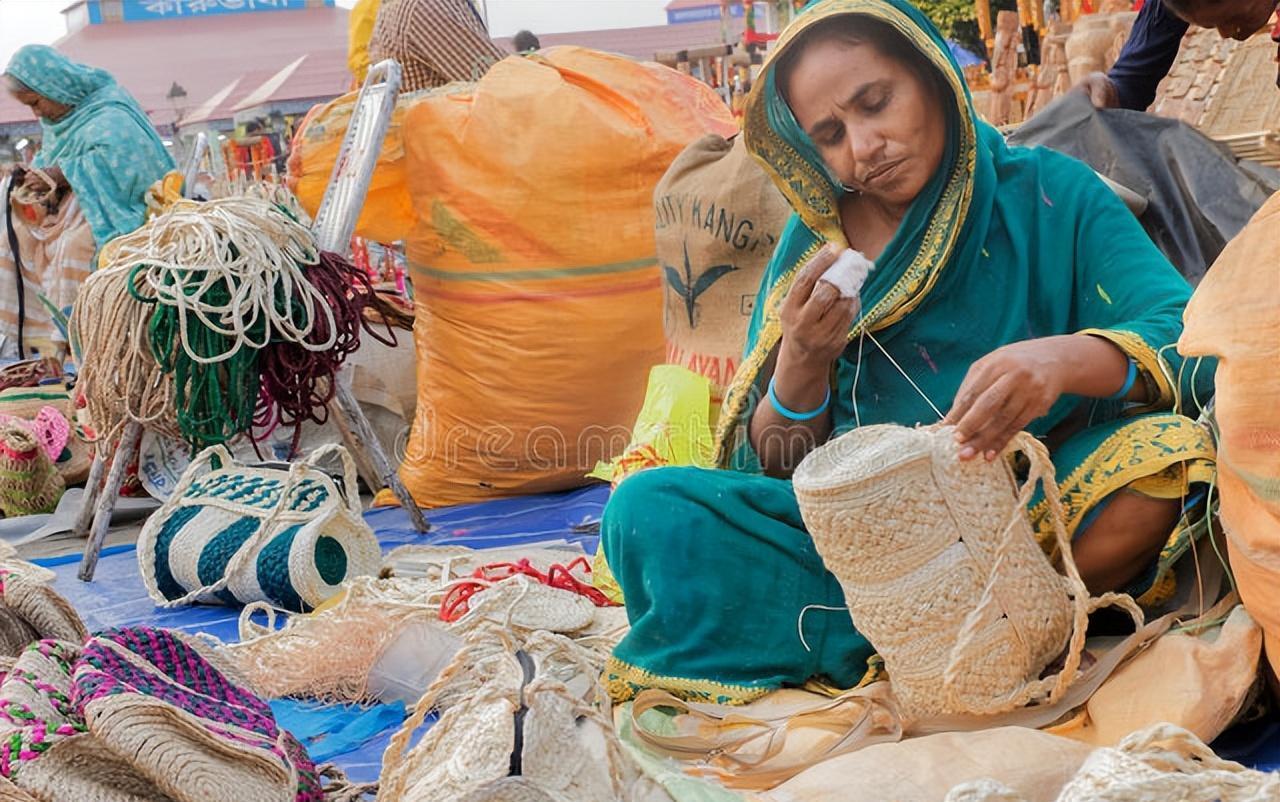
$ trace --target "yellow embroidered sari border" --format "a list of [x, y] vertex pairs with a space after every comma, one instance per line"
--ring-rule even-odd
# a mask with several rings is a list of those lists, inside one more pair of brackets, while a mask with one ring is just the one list
[[604, 672], [606, 689], [611, 699], [616, 703], [631, 701], [643, 690], [652, 689], [664, 690], [683, 700], [738, 705], [746, 704], [761, 698], [777, 689], [773, 688], [722, 683], [710, 680], [702, 680], [659, 675], [611, 656], [608, 660]]
[[[1160, 474], [1172, 465], [1186, 464], [1186, 471], [1181, 480], [1184, 488], [1189, 484], [1208, 481], [1213, 477], [1216, 453], [1210, 433], [1186, 417], [1171, 414], [1145, 417], [1127, 424], [1104, 440], [1059, 486], [1066, 518], [1064, 522], [1068, 535], [1073, 537], [1085, 515], [1100, 500], [1124, 487]], [[1040, 500], [1029, 513], [1041, 545], [1046, 546], [1054, 541], [1047, 500]], [[1152, 459], [1139, 460], [1136, 452], [1140, 447], [1156, 442], [1158, 438], [1164, 448]], [[1170, 488], [1161, 486], [1161, 497], [1169, 497]], [[1181, 423], [1176, 429], [1167, 428], [1170, 423]], [[1099, 480], [1091, 478], [1099, 473], [1104, 477]], [[1175, 530], [1170, 539], [1178, 537]]]
[[1108, 329], [1083, 329], [1078, 334], [1096, 336], [1112, 342], [1134, 361], [1156, 395], [1149, 403], [1131, 412], [1136, 414], [1171, 408], [1175, 399], [1175, 391], [1167, 376], [1168, 366], [1155, 349], [1136, 333], [1124, 330]]

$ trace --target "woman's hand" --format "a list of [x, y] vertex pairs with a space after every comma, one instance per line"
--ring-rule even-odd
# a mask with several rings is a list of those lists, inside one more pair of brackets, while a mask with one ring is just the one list
[[1120, 104], [1120, 98], [1114, 83], [1104, 72], [1094, 72], [1089, 74], [1078, 83], [1074, 89], [1082, 92], [1087, 96], [1094, 107], [1101, 109], [1118, 108]]
[[[847, 341], [849, 327], [857, 317], [859, 307], [857, 299], [843, 298], [832, 284], [818, 280], [834, 262], [839, 250], [828, 246], [816, 254], [798, 273], [778, 313], [783, 333], [772, 368], [772, 385], [778, 403], [795, 412], [808, 412], [821, 409], [828, 394], [831, 365], [843, 351]], [[751, 420], [750, 437], [765, 474], [787, 478], [807, 453], [830, 435], [832, 422], [830, 410], [806, 420], [794, 420], [783, 415], [768, 401], [761, 400]]]
[[[1086, 397], [1105, 398], [1122, 389], [1128, 369], [1128, 357], [1110, 341], [1094, 336], [1063, 335], [1018, 342], [999, 348], [976, 362], [971, 366], [943, 423], [955, 426], [961, 461], [980, 456], [992, 462], [1019, 431], [1046, 414], [1063, 394], [1071, 393]], [[1140, 401], [1145, 390], [1136, 386], [1126, 398]]]
[[841, 249], [827, 244], [799, 272], [782, 304], [779, 314], [782, 333], [778, 366], [800, 366], [825, 373], [846, 346], [849, 329], [859, 313], [858, 299], [843, 298], [832, 284], [818, 280], [835, 261]]

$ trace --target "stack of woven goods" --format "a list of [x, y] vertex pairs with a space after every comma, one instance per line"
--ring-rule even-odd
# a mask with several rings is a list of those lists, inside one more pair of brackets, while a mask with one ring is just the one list
[[318, 769], [297, 740], [277, 726], [269, 706], [245, 687], [231, 666], [207, 645], [173, 631], [143, 626], [109, 630], [89, 635], [74, 609], [50, 588], [51, 573], [8, 556], [0, 562], [0, 657], [4, 669], [0, 683], [0, 799], [22, 802], [199, 802], [245, 800], [308, 802], [358, 798], [333, 771]]
[[[312, 614], [294, 616], [283, 629], [256, 626], [251, 619], [264, 604], [247, 607], [241, 617], [241, 643], [226, 647], [225, 654], [256, 692], [270, 697], [295, 696], [356, 703], [398, 700], [413, 703], [413, 711], [384, 754], [378, 798], [400, 802], [518, 799], [576, 802], [668, 797], [644, 777], [615, 734], [600, 673], [609, 652], [626, 630], [626, 614], [590, 587], [585, 554], [554, 549], [477, 551], [455, 547], [405, 547], [388, 555], [384, 578], [353, 579], [338, 599]], [[426, 735], [413, 744], [414, 735], [431, 715], [438, 718]]]

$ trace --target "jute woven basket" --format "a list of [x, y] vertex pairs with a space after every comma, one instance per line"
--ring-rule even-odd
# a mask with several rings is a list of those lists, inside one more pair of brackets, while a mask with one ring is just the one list
[[33, 644], [23, 652], [0, 687], [0, 773], [0, 802], [47, 800], [85, 802], [173, 802], [123, 761], [116, 759], [97, 737], [89, 732], [72, 701], [71, 663], [79, 656], [77, 644], [47, 640]]
[[176, 802], [322, 802], [322, 779], [301, 745], [287, 732], [279, 729], [268, 705], [223, 673], [223, 665], [194, 641], [167, 630], [135, 627], [102, 632], [87, 640], [73, 675], [76, 698], [88, 727], [117, 758], [129, 764]]
[[[1005, 454], [1021, 451], [1030, 461], [1030, 475], [1019, 490], [1007, 460], [960, 462], [952, 427], [910, 428], [882, 425], [864, 427], [835, 439], [808, 455], [794, 474], [794, 485], [803, 519], [828, 569], [840, 580], [855, 625], [881, 654], [905, 720], [947, 715], [994, 715], [1032, 703], [1056, 701], [1072, 683], [1080, 663], [1088, 612], [1107, 603], [1121, 603], [1140, 621], [1141, 614], [1131, 600], [1112, 595], [1091, 601], [1070, 557], [1052, 466], [1043, 445], [1027, 434], [1018, 436]], [[1036, 541], [1024, 511], [1037, 482], [1044, 482], [1068, 576], [1057, 573]], [[1062, 672], [1042, 679], [1041, 672], [1067, 649]]]

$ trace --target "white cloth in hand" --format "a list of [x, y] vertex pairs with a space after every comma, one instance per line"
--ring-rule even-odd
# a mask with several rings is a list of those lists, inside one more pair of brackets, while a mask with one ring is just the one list
[[837, 288], [843, 298], [857, 298], [870, 272], [874, 269], [874, 262], [868, 259], [860, 252], [847, 248], [838, 256], [836, 260], [823, 274], [819, 280], [828, 282]]

